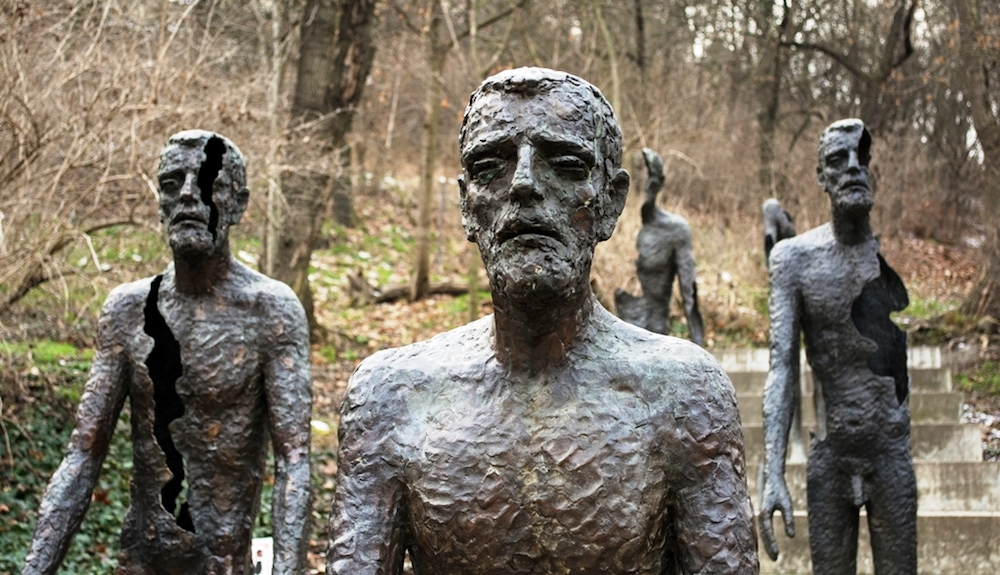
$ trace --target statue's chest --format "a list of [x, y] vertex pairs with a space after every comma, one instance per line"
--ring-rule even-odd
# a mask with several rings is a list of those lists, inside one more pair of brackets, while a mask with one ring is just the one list
[[214, 406], [225, 407], [250, 401], [260, 393], [260, 376], [262, 368], [262, 347], [259, 343], [261, 325], [257, 325], [236, 313], [214, 314], [209, 310], [193, 308], [162, 314], [163, 321], [156, 326], [154, 319], [136, 327], [134, 358], [149, 371], [154, 387], [171, 384], [165, 380], [177, 375], [174, 385], [181, 401], [209, 410]]
[[658, 540], [654, 537], [663, 523], [665, 482], [663, 454], [654, 444], [652, 426], [637, 424], [635, 420], [599, 406], [577, 406], [572, 409], [553, 409], [543, 413], [512, 410], [501, 412], [471, 407], [437, 412], [413, 444], [413, 457], [406, 463], [409, 514], [417, 547], [440, 558], [480, 557], [481, 564], [517, 572], [517, 558], [535, 557], [541, 565], [550, 559], [564, 565], [590, 569], [611, 560], [609, 554], [631, 547], [638, 556], [652, 556]]
[[873, 248], [846, 250], [831, 249], [821, 252], [820, 256], [812, 259], [802, 270], [799, 286], [805, 313], [808, 320], [817, 325], [829, 323], [841, 324], [849, 320], [852, 304], [860, 296], [865, 285], [869, 282], [879, 277], [879, 265], [876, 252]]

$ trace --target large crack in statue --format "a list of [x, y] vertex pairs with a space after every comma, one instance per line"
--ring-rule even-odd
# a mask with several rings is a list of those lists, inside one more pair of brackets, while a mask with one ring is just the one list
[[53, 476], [44, 495], [24, 574], [55, 574], [87, 510], [116, 422], [127, 397], [130, 402], [133, 460], [130, 506], [122, 530], [118, 575], [168, 575], [251, 574], [251, 532], [258, 514], [269, 436], [275, 455], [273, 514], [275, 572], [288, 575], [304, 573], [311, 489], [309, 469], [311, 386], [306, 320], [301, 306], [290, 288], [243, 266], [230, 256], [228, 230], [239, 222], [248, 202], [243, 155], [231, 141], [214, 133], [196, 130], [175, 133], [161, 152], [158, 177], [160, 218], [165, 225], [175, 262], [160, 275], [117, 287], [108, 297], [99, 320], [98, 345], [66, 457]]
[[619, 288], [614, 293], [616, 311], [623, 320], [660, 334], [670, 334], [670, 304], [675, 277], [678, 284], [690, 339], [701, 346], [704, 338], [703, 320], [698, 307], [696, 270], [690, 226], [683, 217], [667, 212], [657, 206], [657, 197], [665, 182], [662, 158], [653, 150], [645, 147], [642, 152], [648, 175], [645, 187], [645, 199], [641, 209], [642, 225], [636, 239], [637, 254], [636, 269], [642, 292], [641, 296], [635, 296]]
[[363, 361], [351, 379], [341, 412], [338, 486], [332, 511], [327, 573], [400, 574], [408, 552], [416, 574], [531, 573], [646, 573], [757, 574], [756, 535], [746, 488], [742, 432], [732, 385], [713, 357], [689, 342], [648, 332], [619, 320], [596, 301], [588, 283], [595, 245], [609, 238], [626, 199], [629, 177], [621, 167], [621, 132], [609, 104], [596, 88], [575, 76], [538, 68], [521, 68], [491, 76], [472, 94], [459, 139], [462, 166], [461, 199], [466, 235], [479, 246], [490, 282], [495, 314], [423, 342], [378, 353]]
[[916, 574], [916, 486], [910, 451], [906, 336], [891, 322], [890, 313], [904, 309], [909, 302], [904, 284], [879, 253], [879, 241], [872, 233], [868, 216], [873, 204], [868, 168], [871, 139], [861, 120], [849, 119], [831, 124], [821, 136], [817, 171], [820, 186], [831, 196], [832, 222], [776, 244], [770, 256], [770, 299], [771, 363], [764, 393], [765, 454], [760, 513], [762, 540], [771, 559], [779, 555], [772, 524], [773, 512], [781, 510], [787, 536], [794, 536], [793, 508], [784, 476], [786, 451], [792, 416], [800, 332], [804, 334], [807, 358], [814, 373], [817, 429], [811, 441], [807, 467], [807, 494], [810, 550], [815, 575], [855, 574], [860, 507], [866, 508], [876, 575]]

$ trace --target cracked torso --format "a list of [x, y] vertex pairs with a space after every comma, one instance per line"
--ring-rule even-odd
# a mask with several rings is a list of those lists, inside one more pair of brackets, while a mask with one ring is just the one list
[[[172, 286], [172, 266], [161, 276], [122, 286], [114, 296], [119, 332], [115, 336], [127, 366], [134, 453], [132, 504], [123, 526], [121, 567], [127, 573], [248, 573], [250, 536], [259, 505], [265, 461], [267, 407], [263, 382], [263, 364], [272, 336], [291, 326], [261, 320], [267, 316], [267, 279], [244, 268], [231, 270], [231, 281], [224, 282], [211, 294], [194, 297], [177, 293]], [[167, 439], [155, 435], [157, 400], [164, 401], [149, 372], [170, 371], [179, 367], [173, 401], [180, 401], [182, 413], [166, 426]], [[137, 321], [152, 303], [179, 346], [179, 357], [162, 357], [147, 367], [152, 350], [162, 345], [163, 334], [149, 335], [144, 329], [149, 322]], [[174, 491], [176, 507], [169, 501], [163, 486], [178, 476], [176, 465], [180, 463], [184, 480]], [[181, 459], [170, 465], [164, 441], [170, 442]], [[158, 298], [149, 298], [151, 288], [158, 287]]]
[[[830, 436], [852, 441], [870, 442], [873, 438], [898, 437], [909, 430], [909, 411], [901, 406], [906, 396], [906, 360], [905, 337], [889, 320], [890, 313], [905, 308], [906, 293], [900, 280], [878, 253], [878, 242], [875, 238], [857, 245], [846, 245], [834, 240], [830, 225], [826, 224], [799, 236], [785, 240], [776, 247], [772, 260], [776, 282], [784, 282], [783, 278], [793, 278], [794, 286], [784, 286], [798, 293], [807, 355], [826, 415], [820, 422], [820, 437]], [[885, 363], [896, 364], [888, 368], [878, 366]], [[788, 321], [779, 316], [776, 321]]]

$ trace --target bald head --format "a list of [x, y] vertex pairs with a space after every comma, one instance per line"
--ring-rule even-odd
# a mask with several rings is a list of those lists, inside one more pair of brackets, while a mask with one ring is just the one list
[[468, 141], [469, 127], [485, 115], [495, 114], [503, 96], [526, 99], [552, 95], [559, 104], [558, 115], [568, 121], [588, 120], [594, 128], [591, 136], [596, 143], [601, 156], [600, 163], [606, 175], [612, 175], [621, 167], [622, 145], [622, 132], [611, 106], [599, 89], [585, 80], [571, 74], [544, 68], [527, 67], [503, 71], [486, 79], [472, 94], [465, 112], [459, 139], [460, 152], [463, 156], [476, 143]]
[[870, 160], [871, 136], [860, 119], [850, 118], [834, 122], [825, 129], [821, 136], [818, 148], [818, 163], [821, 168], [830, 150], [848, 145], [857, 149], [859, 162], [862, 166], [867, 166]]

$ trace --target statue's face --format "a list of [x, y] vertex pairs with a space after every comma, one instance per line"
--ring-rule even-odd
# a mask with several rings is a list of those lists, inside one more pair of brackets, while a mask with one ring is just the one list
[[[206, 164], [203, 180], [209, 180], [211, 171], [205, 145], [171, 145], [162, 152], [158, 176], [160, 220], [166, 225], [169, 244], [176, 254], [208, 256], [228, 242], [228, 226], [238, 223], [247, 204], [248, 192], [234, 181], [223, 163], [216, 176], [210, 183], [202, 182], [206, 190], [199, 186], [199, 174]], [[220, 156], [215, 159], [217, 165], [222, 161]]]
[[868, 141], [862, 141], [866, 134], [862, 125], [858, 124], [851, 129], [829, 131], [824, 136], [820, 151], [821, 155], [817, 171], [819, 183], [830, 196], [834, 208], [846, 212], [862, 211], [866, 212], [870, 210], [873, 204], [868, 165], [870, 159]]
[[[582, 91], [568, 93], [559, 89], [540, 95], [492, 92], [481, 95], [468, 112], [467, 129], [461, 154], [463, 166], [462, 190], [463, 220], [469, 239], [478, 242], [493, 288], [525, 296], [554, 297], [578, 288], [587, 278], [596, 243], [610, 235], [617, 214], [603, 208], [611, 182], [607, 182], [595, 140], [596, 128], [592, 105], [579, 99], [590, 96]], [[628, 176], [621, 171], [624, 186], [627, 191]]]

